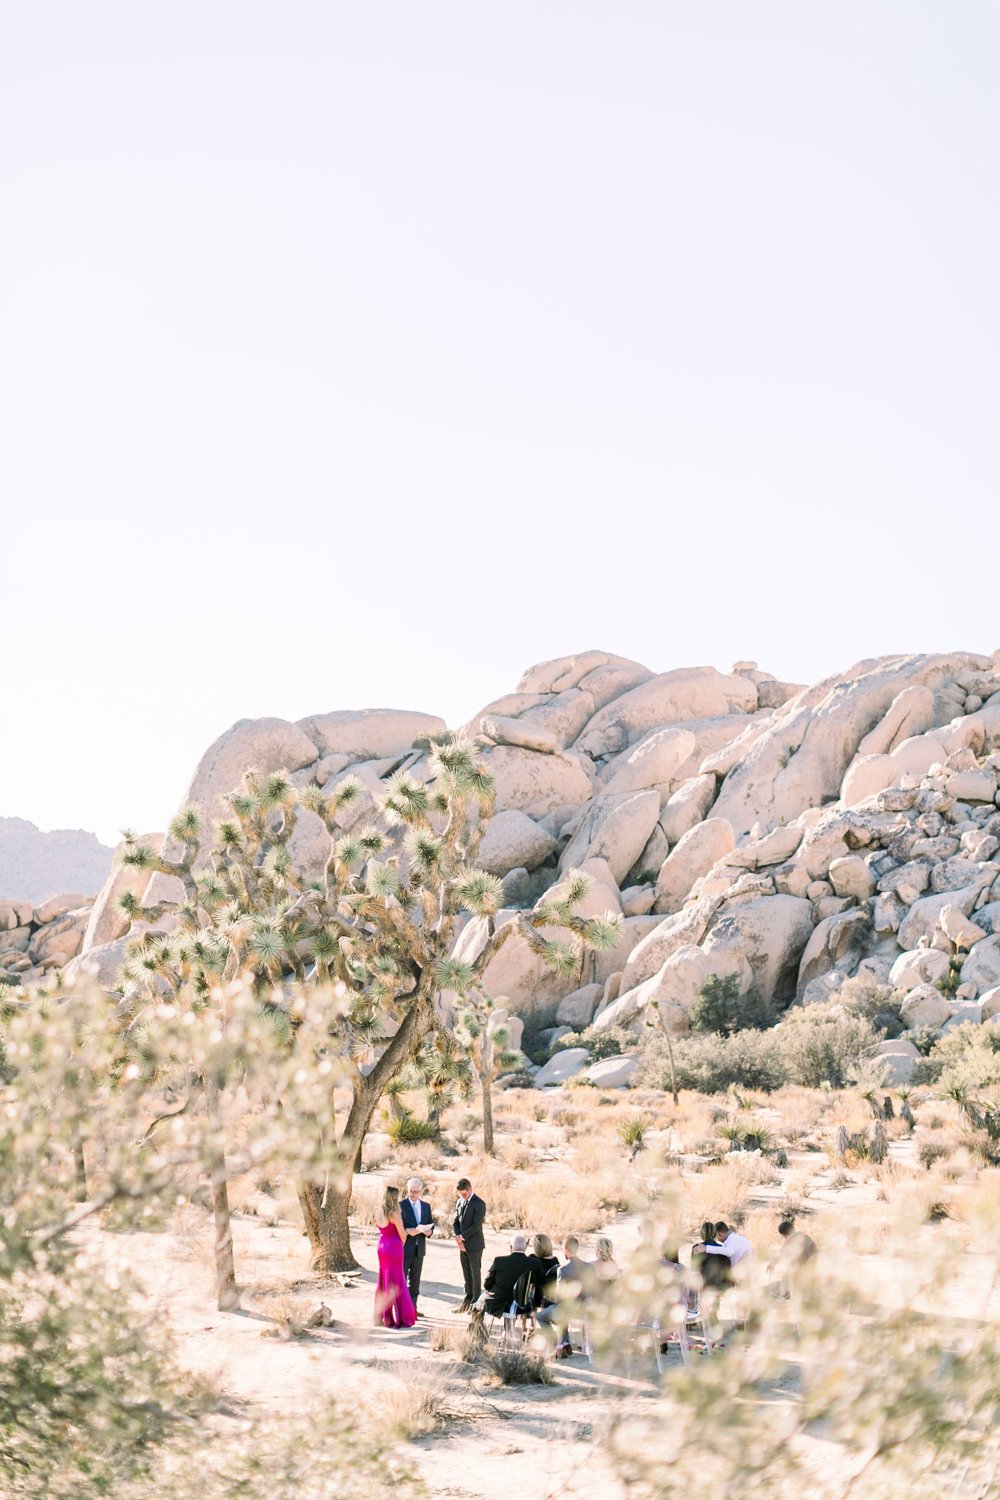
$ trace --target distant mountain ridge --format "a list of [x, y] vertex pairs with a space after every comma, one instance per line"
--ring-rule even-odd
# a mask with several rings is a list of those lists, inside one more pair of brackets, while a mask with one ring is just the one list
[[0, 899], [11, 898], [38, 903], [63, 892], [72, 891], [88, 896], [95, 895], [104, 883], [111, 868], [114, 850], [100, 843], [95, 834], [79, 829], [63, 829], [44, 832], [31, 822], [21, 818], [0, 816]]

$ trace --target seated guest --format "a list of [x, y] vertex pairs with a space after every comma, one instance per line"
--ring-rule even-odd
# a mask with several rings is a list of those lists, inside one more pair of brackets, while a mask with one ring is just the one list
[[814, 1240], [802, 1231], [796, 1231], [793, 1219], [787, 1219], [778, 1224], [778, 1233], [783, 1242], [777, 1258], [769, 1264], [768, 1271], [778, 1275], [778, 1285], [772, 1289], [776, 1295], [787, 1298], [790, 1294], [791, 1283], [806, 1264], [815, 1258], [818, 1252]]
[[495, 1258], [484, 1282], [485, 1301], [483, 1310], [494, 1315], [501, 1315], [508, 1312], [514, 1300], [514, 1292], [518, 1282], [531, 1268], [531, 1263], [526, 1253], [527, 1241], [523, 1234], [516, 1234], [510, 1241], [510, 1254]]
[[593, 1265], [593, 1274], [598, 1282], [612, 1282], [620, 1276], [620, 1269], [614, 1259], [612, 1240], [606, 1237], [600, 1237], [596, 1243], [597, 1258]]
[[564, 1244], [565, 1262], [558, 1270], [557, 1285], [557, 1300], [554, 1305], [540, 1309], [536, 1315], [539, 1326], [556, 1328], [558, 1335], [556, 1358], [568, 1357], [572, 1352], [568, 1328], [571, 1305], [582, 1301], [591, 1287], [594, 1271], [592, 1266], [579, 1258], [579, 1240], [574, 1236], [568, 1236]]
[[721, 1249], [716, 1232], [716, 1224], [712, 1221], [704, 1221], [701, 1228], [701, 1238], [692, 1246], [691, 1261], [692, 1270], [701, 1278], [705, 1290], [721, 1290], [733, 1285], [731, 1265], [728, 1258], [718, 1253]]
[[718, 1221], [714, 1227], [718, 1243], [717, 1247], [706, 1246], [707, 1253], [726, 1256], [732, 1267], [752, 1257], [754, 1253], [752, 1244], [747, 1238], [733, 1230], [723, 1221]]
[[551, 1240], [547, 1235], [540, 1233], [535, 1235], [532, 1245], [532, 1253], [529, 1257], [531, 1271], [532, 1305], [536, 1310], [552, 1306], [555, 1300], [556, 1285], [559, 1267], [558, 1259], [554, 1256]]

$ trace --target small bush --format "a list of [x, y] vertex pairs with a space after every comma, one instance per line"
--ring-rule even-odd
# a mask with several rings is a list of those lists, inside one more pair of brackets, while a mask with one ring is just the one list
[[772, 1008], [754, 995], [740, 995], [738, 978], [734, 975], [719, 976], [713, 974], [702, 987], [689, 1011], [688, 1022], [691, 1032], [728, 1036], [738, 1031], [750, 1029], [763, 1031], [773, 1020]]
[[519, 1385], [550, 1385], [554, 1383], [554, 1377], [546, 1357], [527, 1349], [514, 1346], [487, 1346], [483, 1350], [484, 1363], [498, 1383], [508, 1386]]
[[645, 1138], [650, 1123], [647, 1117], [643, 1115], [632, 1115], [621, 1120], [617, 1127], [617, 1134], [625, 1146], [629, 1148], [633, 1155], [637, 1154], [645, 1148]]
[[434, 1123], [416, 1118], [406, 1113], [398, 1118], [390, 1120], [386, 1127], [386, 1133], [392, 1142], [398, 1145], [424, 1142], [438, 1139], [438, 1128]]
[[[726, 1037], [702, 1034], [677, 1037], [673, 1043], [677, 1088], [704, 1094], [725, 1093], [732, 1087], [773, 1091], [788, 1081], [787, 1070], [774, 1031], [743, 1030]], [[644, 1051], [642, 1081], [646, 1086], [662, 1090], [671, 1089], [670, 1065], [665, 1039], [654, 1032]]]
[[835, 1003], [803, 1007], [789, 1013], [773, 1031], [788, 1080], [806, 1087], [817, 1088], [825, 1083], [834, 1088], [845, 1088], [853, 1071], [864, 1060], [873, 1054], [879, 1039], [870, 1022], [860, 1016], [846, 1014], [840, 1006]]
[[555, 1052], [573, 1047], [582, 1047], [587, 1051], [592, 1061], [599, 1061], [608, 1057], [621, 1055], [634, 1050], [637, 1044], [636, 1035], [621, 1027], [611, 1027], [601, 1030], [590, 1027], [579, 1033], [569, 1033], [558, 1040], [553, 1050]]

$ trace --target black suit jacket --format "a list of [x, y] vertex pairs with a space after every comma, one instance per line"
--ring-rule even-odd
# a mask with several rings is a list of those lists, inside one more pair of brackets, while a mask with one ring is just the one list
[[[514, 1290], [518, 1282], [531, 1268], [531, 1259], [524, 1252], [513, 1252], [505, 1256], [496, 1257], [484, 1282], [484, 1288], [490, 1295], [490, 1309], [506, 1313], [514, 1299]], [[530, 1306], [530, 1294], [526, 1300]]]
[[[414, 1228], [419, 1224], [433, 1224], [433, 1217], [430, 1206], [426, 1201], [420, 1199], [415, 1209], [408, 1196], [401, 1200], [400, 1208], [404, 1229]], [[426, 1252], [426, 1235], [407, 1236], [404, 1248], [410, 1258], [422, 1259]]]
[[473, 1253], [482, 1251], [485, 1247], [484, 1225], [486, 1209], [484, 1201], [473, 1192], [466, 1201], [459, 1200], [454, 1221], [454, 1234], [462, 1236], [466, 1250]]

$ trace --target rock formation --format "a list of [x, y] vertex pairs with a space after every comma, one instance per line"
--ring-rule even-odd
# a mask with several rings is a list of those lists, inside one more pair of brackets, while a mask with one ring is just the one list
[[41, 903], [62, 891], [78, 891], [91, 898], [104, 882], [112, 865], [113, 850], [99, 842], [95, 835], [80, 829], [63, 829], [43, 832], [33, 823], [19, 817], [0, 817], [0, 899], [15, 899], [22, 902]]
[[[622, 938], [613, 953], [581, 956], [577, 974], [558, 978], [516, 939], [503, 948], [490, 987], [533, 1032], [558, 1025], [643, 1026], [645, 1008], [656, 999], [677, 1029], [709, 974], [734, 975], [743, 993], [754, 991], [782, 1006], [822, 1001], [856, 973], [903, 989], [911, 1024], [947, 1027], [1000, 1012], [1000, 653], [898, 656], [865, 661], [810, 688], [784, 683], [742, 661], [726, 674], [708, 666], [656, 673], [637, 663], [595, 651], [534, 666], [511, 693], [488, 704], [463, 729], [478, 739], [497, 784], [497, 810], [483, 841], [483, 863], [502, 879], [510, 910], [535, 904], [575, 865], [593, 876], [592, 909], [623, 913]], [[404, 763], [417, 776], [427, 760], [427, 738], [445, 727], [431, 715], [376, 711], [321, 714], [292, 725], [279, 720], [241, 721], [209, 748], [192, 780], [188, 799], [216, 817], [221, 796], [247, 765], [291, 771], [294, 781], [328, 785], [349, 770], [367, 790], [351, 818], [372, 814], [386, 777]], [[87, 926], [85, 959], [106, 974], [120, 951], [114, 903], [124, 872], [117, 871], [102, 893]], [[469, 921], [457, 940], [460, 954], [475, 953], [485, 940], [485, 923]], [[300, 857], [311, 858], [309, 819], [304, 817]]]

